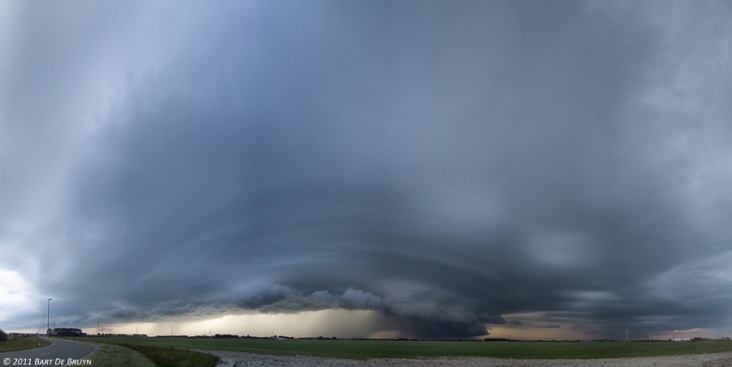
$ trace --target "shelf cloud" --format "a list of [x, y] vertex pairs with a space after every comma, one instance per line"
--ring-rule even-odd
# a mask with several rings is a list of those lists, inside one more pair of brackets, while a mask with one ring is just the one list
[[[147, 322], [253, 312], [277, 315], [322, 310], [366, 310], [384, 316], [376, 327], [405, 337], [458, 338], [485, 336], [509, 314], [531, 313], [557, 332], [581, 329], [589, 338], [618, 335], [631, 325], [655, 332], [696, 328], [731, 333], [729, 304], [732, 287], [730, 232], [732, 172], [732, 96], [730, 7], [728, 3], [646, 2], [405, 2], [281, 1], [217, 2], [34, 3], [10, 1], [0, 5], [0, 47], [6, 54], [0, 66], [0, 286], [2, 328], [34, 331], [50, 297], [55, 325], [93, 325], [100, 317], [117, 322]], [[533, 324], [515, 320], [506, 327]]]

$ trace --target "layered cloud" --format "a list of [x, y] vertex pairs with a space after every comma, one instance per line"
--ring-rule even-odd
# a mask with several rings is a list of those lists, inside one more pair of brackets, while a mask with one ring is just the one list
[[367, 310], [383, 314], [403, 336], [460, 337], [487, 335], [486, 325], [506, 323], [502, 315], [533, 312], [544, 316], [543, 325], [575, 325], [615, 335], [629, 323], [653, 330], [724, 327], [729, 273], [719, 258], [729, 256], [729, 180], [730, 94], [728, 4], [711, 2], [699, 7], [683, 3], [630, 3], [418, 2], [316, 2], [304, 4], [275, 2], [95, 5], [75, 3], [3, 5], [2, 45], [14, 55], [0, 65], [5, 82], [0, 91], [0, 242], [3, 252], [0, 269], [21, 274], [40, 303], [25, 316], [0, 320], [20, 328], [36, 324], [47, 294], [59, 305], [58, 323], [91, 323], [98, 318], [127, 321], [213, 316], [228, 312], [294, 313], [330, 309]]

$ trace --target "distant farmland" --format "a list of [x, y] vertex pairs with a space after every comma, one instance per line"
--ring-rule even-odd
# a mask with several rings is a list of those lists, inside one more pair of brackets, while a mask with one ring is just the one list
[[378, 340], [332, 340], [249, 338], [222, 339], [214, 338], [180, 338], [86, 337], [77, 340], [109, 344], [154, 346], [159, 347], [173, 347], [183, 349], [199, 349], [222, 350], [275, 355], [301, 355], [352, 359], [444, 357], [466, 356], [525, 359], [584, 359], [634, 357], [679, 355], [724, 352], [732, 352], [732, 342], [726, 341], [672, 342], [668, 341], [650, 342], [569, 342], [467, 341], [400, 341]]

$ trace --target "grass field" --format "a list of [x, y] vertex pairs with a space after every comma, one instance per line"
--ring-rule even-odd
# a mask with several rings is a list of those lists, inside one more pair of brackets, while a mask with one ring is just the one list
[[89, 337], [78, 339], [108, 343], [119, 343], [127, 346], [136, 345], [163, 348], [202, 349], [225, 350], [277, 355], [301, 355], [356, 359], [379, 358], [409, 358], [451, 356], [478, 356], [504, 358], [543, 359], [560, 359], [564, 358], [579, 359], [630, 357], [694, 354], [721, 352], [732, 352], [732, 341], [670, 342], [473, 342], [417, 341], [355, 340], [287, 340], [243, 338], [230, 339], [197, 338], [179, 339], [116, 337], [105, 338]]
[[52, 344], [44, 339], [42, 339], [34, 336], [30, 337], [22, 337], [18, 338], [10, 336], [6, 342], [0, 342], [0, 352], [5, 352], [28, 349], [41, 347], [46, 346]]

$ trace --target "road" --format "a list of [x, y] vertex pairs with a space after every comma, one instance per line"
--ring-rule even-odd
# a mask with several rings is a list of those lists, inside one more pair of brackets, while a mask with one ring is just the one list
[[55, 338], [51, 338], [52, 345], [44, 347], [18, 351], [0, 353], [0, 366], [50, 366], [91, 365], [91, 361], [85, 358], [95, 351], [96, 347], [91, 344], [60, 339]]

